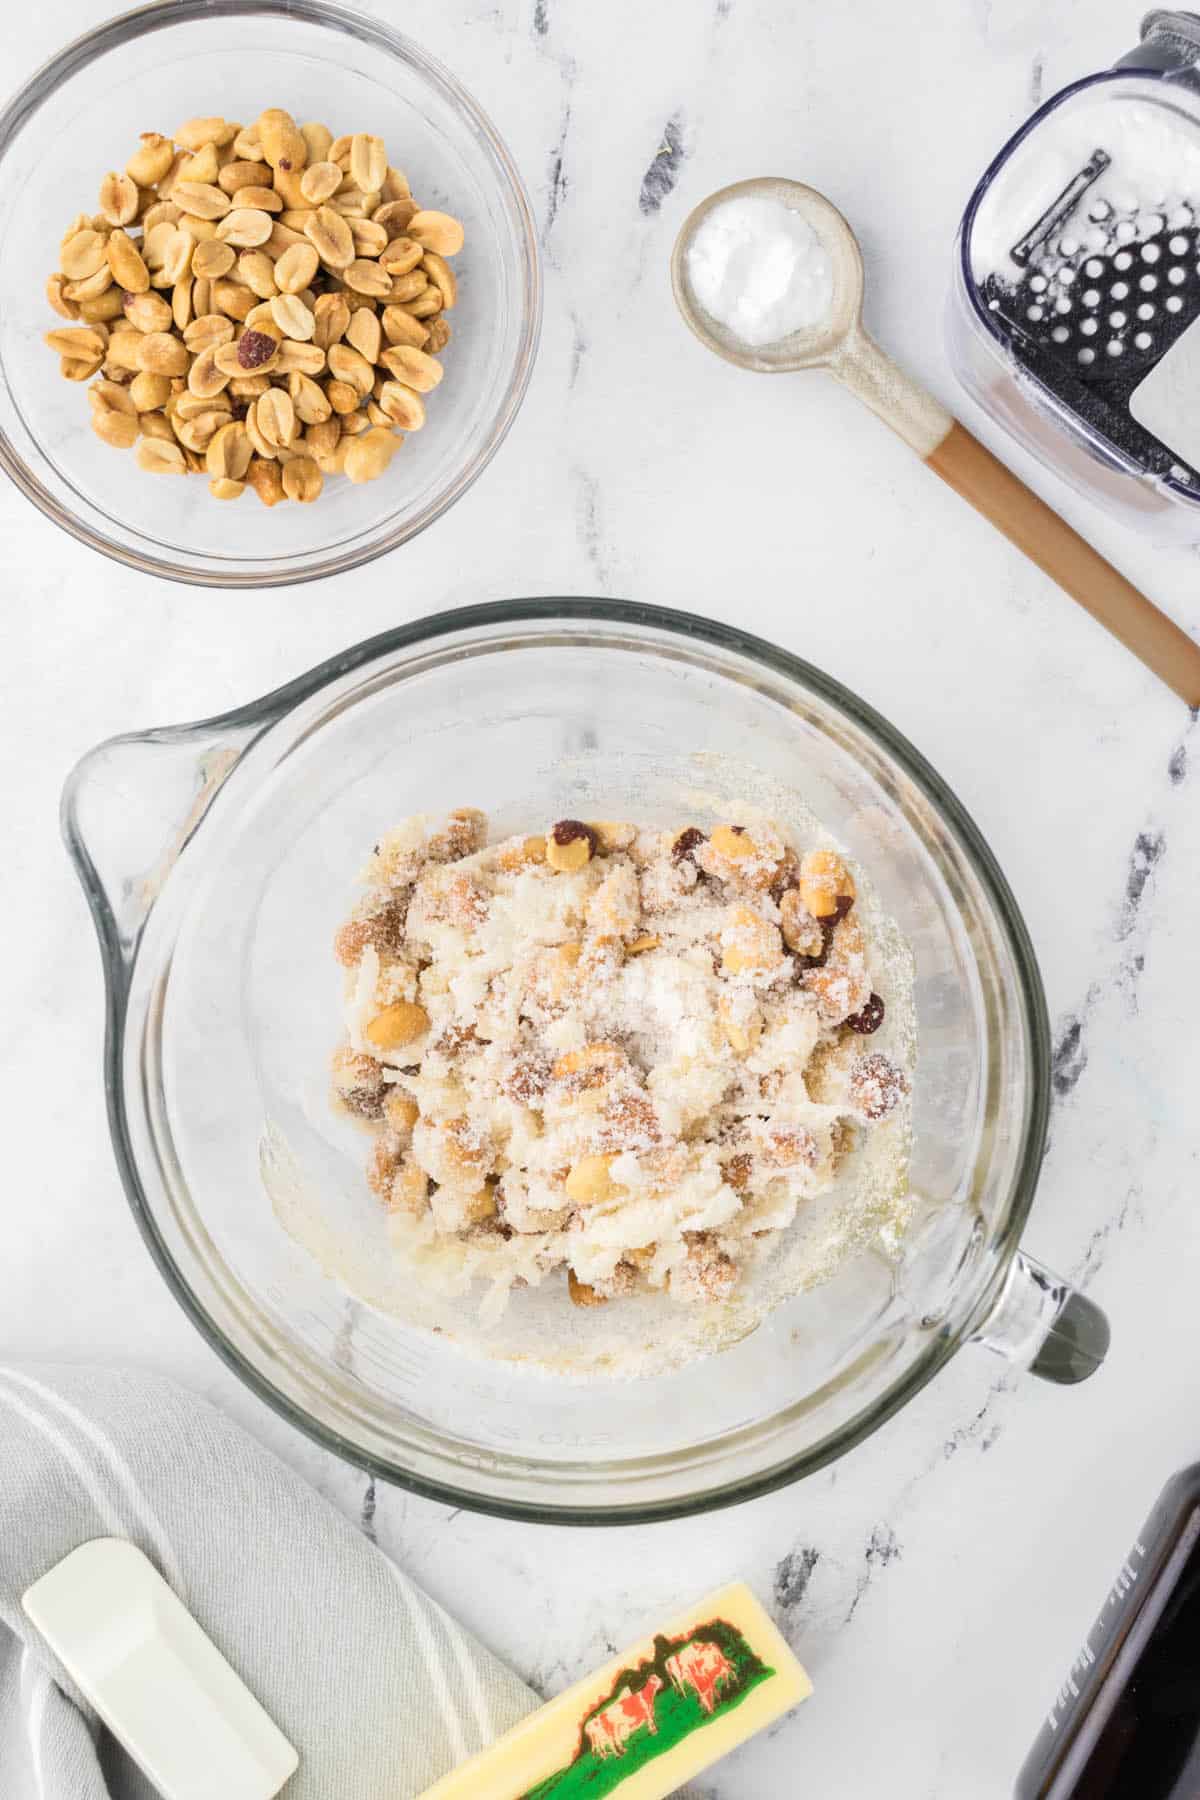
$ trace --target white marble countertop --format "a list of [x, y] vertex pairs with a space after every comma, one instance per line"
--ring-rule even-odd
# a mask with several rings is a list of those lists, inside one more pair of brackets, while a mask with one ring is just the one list
[[[10, 487], [0, 489], [0, 555], [8, 572], [0, 758], [8, 864], [0, 1042], [6, 1150], [0, 1237], [0, 1356], [110, 1360], [167, 1371], [228, 1409], [295, 1466], [540, 1688], [555, 1689], [702, 1587], [740, 1573], [757, 1585], [816, 1678], [816, 1701], [708, 1777], [706, 1795], [735, 1800], [809, 1792], [867, 1800], [1001, 1800], [1111, 1575], [1166, 1477], [1200, 1449], [1193, 1388], [1200, 1344], [1196, 1145], [1200, 741], [1183, 706], [824, 378], [759, 382], [705, 357], [674, 318], [664, 266], [679, 219], [709, 189], [747, 173], [793, 173], [830, 192], [860, 229], [868, 268], [868, 322], [883, 342], [995, 445], [949, 375], [939, 335], [952, 232], [974, 176], [1039, 95], [1110, 61], [1135, 42], [1138, 8], [1118, 0], [934, 0], [917, 11], [869, 0], [849, 10], [727, 1], [460, 0], [404, 18], [393, 0], [376, 2], [466, 80], [509, 138], [541, 219], [548, 286], [543, 350], [522, 417], [491, 469], [450, 515], [397, 556], [339, 581], [244, 599], [158, 584], [101, 561], [53, 529]], [[234, 1382], [170, 1299], [139, 1242], [110, 1157], [100, 1074], [102, 978], [84, 902], [57, 837], [58, 790], [74, 759], [110, 733], [214, 713], [257, 695], [350, 642], [437, 607], [534, 592], [626, 595], [736, 620], [813, 660], [859, 691], [917, 742], [958, 791], [1006, 867], [1041, 957], [1058, 1049], [1051, 1142], [1027, 1246], [1090, 1291], [1111, 1314], [1114, 1348], [1100, 1376], [1072, 1391], [1013, 1376], [986, 1352], [965, 1353], [891, 1425], [836, 1467], [777, 1496], [689, 1523], [589, 1534], [494, 1522], [377, 1487], [291, 1432]], [[1155, 550], [1088, 508], [1008, 445], [1005, 456], [1193, 633], [1200, 633], [1200, 565], [1192, 552]], [[43, 0], [6, 21], [0, 82], [7, 89], [104, 10], [86, 0]]]

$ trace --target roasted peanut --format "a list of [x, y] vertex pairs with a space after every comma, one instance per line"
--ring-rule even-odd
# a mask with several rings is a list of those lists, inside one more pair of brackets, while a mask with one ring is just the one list
[[586, 866], [596, 850], [596, 836], [591, 827], [578, 820], [558, 820], [546, 837], [546, 860], [551, 867], [561, 872], [574, 872]]
[[749, 974], [753, 976], [770, 975], [780, 968], [785, 959], [780, 931], [774, 924], [745, 905], [731, 908], [721, 932], [722, 966], [725, 973], [732, 975]]
[[275, 218], [270, 236], [263, 247], [266, 253], [276, 259], [287, 249], [307, 241], [301, 232], [283, 223], [281, 214]]
[[762, 1017], [757, 1008], [743, 1009], [737, 1007], [725, 996], [718, 1001], [718, 1014], [723, 1032], [731, 1048], [739, 1055], [748, 1054], [762, 1033]]
[[407, 432], [421, 429], [425, 421], [425, 409], [419, 395], [402, 383], [392, 380], [383, 383], [379, 391], [378, 403], [385, 415], [397, 426]]
[[272, 108], [261, 113], [258, 123], [259, 138], [266, 161], [274, 168], [301, 170], [307, 159], [308, 147], [292, 116], [283, 109]]
[[329, 419], [332, 409], [323, 389], [309, 376], [299, 371], [292, 371], [287, 378], [288, 392], [295, 408], [297, 418], [305, 425], [317, 424]]
[[421, 266], [427, 277], [429, 286], [436, 290], [442, 308], [448, 310], [453, 309], [457, 299], [457, 279], [444, 258], [433, 251], [426, 251]]
[[322, 205], [304, 224], [303, 230], [322, 262], [339, 271], [347, 267], [354, 259], [354, 248], [352, 235], [343, 218], [328, 205]]
[[352, 482], [361, 483], [375, 479], [384, 472], [396, 447], [396, 441], [386, 429], [372, 428], [354, 439], [346, 452], [344, 471]]
[[381, 361], [382, 329], [378, 315], [369, 309], [363, 308], [352, 313], [345, 340], [373, 366]]
[[100, 186], [99, 201], [100, 211], [113, 227], [124, 227], [133, 222], [138, 215], [139, 195], [137, 184], [126, 174], [111, 170], [103, 178]]
[[151, 188], [166, 175], [174, 159], [174, 147], [172, 141], [156, 133], [144, 133], [141, 138], [141, 146], [127, 163], [125, 173], [139, 188]]
[[351, 216], [348, 220], [357, 256], [362, 258], [377, 259], [388, 243], [386, 231], [369, 219]]
[[59, 362], [60, 372], [64, 379], [76, 382], [82, 382], [90, 380], [100, 366], [98, 361], [89, 361], [62, 357]]
[[230, 477], [236, 480], [244, 480], [251, 459], [252, 446], [244, 425], [234, 421], [219, 430], [214, 436], [205, 455], [205, 462], [210, 478]]
[[126, 392], [135, 411], [142, 413], [158, 411], [165, 405], [171, 393], [171, 380], [167, 376], [143, 371], [136, 375]]
[[264, 244], [271, 235], [273, 223], [270, 213], [265, 211], [239, 207], [222, 218], [217, 228], [218, 239], [239, 248], [256, 247]]
[[280, 195], [272, 189], [252, 185], [234, 190], [232, 197], [234, 211], [252, 211], [281, 212], [284, 207], [284, 202]]
[[[440, 292], [427, 284], [424, 290], [411, 299], [401, 302], [414, 317], [421, 319], [437, 317], [442, 310], [442, 297]], [[412, 276], [401, 278], [405, 281], [411, 281], [424, 273], [416, 270]]]
[[808, 911], [797, 888], [790, 888], [784, 892], [779, 903], [782, 936], [787, 947], [800, 955], [817, 956], [822, 952], [824, 936], [820, 921]]
[[285, 338], [295, 341], [307, 341], [312, 339], [315, 329], [315, 320], [313, 314], [297, 293], [276, 294], [270, 303], [271, 317]]
[[581, 1205], [590, 1205], [603, 1203], [621, 1196], [627, 1191], [612, 1179], [610, 1171], [615, 1157], [611, 1155], [598, 1154], [584, 1156], [574, 1164], [565, 1180], [565, 1190], [570, 1199]]
[[402, 305], [410, 305], [422, 296], [429, 287], [428, 277], [423, 268], [418, 267], [402, 275], [391, 277], [391, 298], [394, 303]]
[[316, 274], [319, 266], [319, 256], [311, 243], [303, 242], [291, 246], [280, 255], [274, 264], [274, 279], [280, 293], [294, 295], [310, 285]]
[[61, 273], [55, 273], [49, 277], [46, 286], [46, 296], [53, 309], [61, 316], [69, 320], [76, 320], [79, 316], [79, 306], [64, 294], [65, 282]]
[[374, 372], [368, 360], [346, 342], [332, 345], [327, 354], [328, 365], [334, 378], [350, 385], [362, 399], [371, 393], [374, 381]]
[[60, 252], [60, 264], [63, 274], [71, 281], [79, 281], [96, 274], [105, 263], [106, 251], [106, 237], [89, 226], [74, 233], [63, 245]]
[[553, 1081], [577, 1091], [588, 1091], [604, 1086], [629, 1065], [629, 1058], [619, 1045], [605, 1040], [586, 1044], [582, 1048], [564, 1053], [552, 1066], [551, 1075]]
[[186, 374], [190, 360], [188, 351], [183, 341], [167, 331], [155, 331], [144, 334], [141, 342], [140, 369], [148, 373], [169, 376], [180, 376]]
[[321, 471], [313, 458], [302, 455], [293, 458], [284, 465], [282, 473], [282, 482], [285, 493], [289, 499], [304, 504], [311, 503], [319, 497], [324, 482]]
[[194, 318], [185, 329], [183, 335], [186, 347], [193, 356], [198, 356], [207, 349], [213, 349], [232, 340], [234, 335], [234, 327], [230, 318], [218, 313], [210, 313]]
[[572, 1269], [568, 1267], [568, 1292], [571, 1302], [579, 1308], [593, 1308], [607, 1304], [607, 1297], [597, 1292], [595, 1288], [579, 1280]]
[[429, 1016], [421, 1005], [402, 1001], [384, 1009], [366, 1026], [364, 1035], [372, 1044], [386, 1052], [404, 1047], [414, 1042], [429, 1030]]
[[383, 352], [378, 359], [394, 378], [409, 388], [423, 394], [429, 392], [441, 382], [444, 372], [443, 366], [437, 359], [420, 349], [406, 345], [396, 345]]
[[409, 221], [406, 228], [407, 235], [442, 257], [455, 255], [463, 248], [464, 232], [461, 223], [450, 215], [434, 210], [416, 212]]
[[188, 372], [187, 381], [189, 392], [198, 398], [208, 400], [219, 394], [231, 378], [217, 365], [216, 356], [220, 344], [211, 344], [196, 355]]
[[350, 310], [341, 294], [325, 294], [318, 298], [313, 310], [315, 323], [314, 341], [321, 349], [326, 351], [344, 336], [351, 319]]
[[353, 260], [341, 272], [347, 287], [358, 293], [377, 299], [392, 295], [392, 277], [375, 261], [360, 257]]
[[342, 179], [342, 172], [336, 164], [328, 161], [311, 162], [300, 177], [300, 189], [305, 201], [313, 207], [320, 206], [336, 193]]
[[84, 303], [98, 298], [110, 289], [113, 283], [112, 273], [106, 262], [90, 276], [68, 283], [64, 289], [65, 297], [77, 303]]
[[138, 414], [108, 406], [95, 406], [92, 411], [91, 423], [94, 433], [110, 446], [122, 449], [130, 449], [139, 437]]
[[217, 185], [231, 197], [243, 187], [262, 183], [267, 174], [262, 162], [256, 162], [235, 158], [220, 168], [216, 177]]
[[[171, 193], [180, 180], [196, 183], [211, 184], [217, 181], [219, 166], [216, 144], [208, 143], [201, 148], [181, 159], [177, 157], [163, 182], [169, 182]], [[164, 183], [159, 183], [159, 189], [163, 191]]]
[[187, 469], [183, 450], [177, 444], [155, 436], [144, 436], [137, 450], [137, 462], [145, 472], [159, 474], [185, 474]]
[[309, 165], [326, 158], [334, 136], [327, 126], [319, 122], [308, 122], [300, 125], [300, 131], [305, 141]]
[[59, 328], [44, 334], [44, 341], [50, 349], [66, 359], [99, 362], [104, 355], [108, 340], [101, 330], [93, 327], [81, 326], [76, 328]]
[[204, 221], [214, 221], [222, 219], [229, 213], [232, 205], [231, 197], [221, 188], [214, 183], [198, 181], [176, 181], [172, 191], [172, 201], [184, 212]]
[[132, 292], [142, 292], [148, 290], [150, 283], [150, 274], [136, 246], [123, 230], [118, 229], [111, 233], [106, 244], [106, 259], [114, 280], [123, 288]]
[[258, 122], [241, 129], [233, 139], [232, 146], [235, 157], [247, 161], [266, 162], [265, 153], [262, 147]]
[[278, 292], [274, 262], [260, 248], [245, 249], [237, 260], [237, 276], [258, 299], [266, 301], [272, 299]]
[[819, 919], [845, 912], [856, 897], [855, 884], [844, 862], [834, 851], [822, 849], [806, 853], [801, 862], [799, 887], [800, 897], [810, 914]]
[[386, 243], [378, 258], [381, 266], [394, 276], [410, 273], [419, 266], [425, 253], [425, 247], [405, 235]]
[[406, 235], [408, 223], [419, 209], [410, 196], [402, 199], [385, 200], [373, 213], [373, 220], [387, 231], [391, 239]]
[[322, 373], [326, 362], [325, 353], [314, 343], [284, 338], [280, 345], [277, 368], [279, 373], [283, 375], [299, 372], [314, 377]]
[[255, 424], [261, 436], [272, 449], [286, 447], [298, 433], [294, 407], [291, 398], [283, 389], [272, 387], [257, 400], [254, 407]]
[[216, 147], [218, 143], [230, 142], [238, 127], [228, 127], [223, 116], [213, 115], [193, 117], [185, 122], [174, 132], [174, 141], [187, 150], [195, 152], [206, 146]]
[[255, 296], [247, 286], [228, 278], [222, 278], [212, 282], [212, 303], [215, 308], [237, 321], [243, 321], [254, 306]]
[[195, 244], [191, 259], [191, 271], [194, 277], [213, 279], [226, 275], [233, 267], [236, 259], [233, 247], [215, 238]]
[[254, 490], [262, 504], [269, 508], [286, 499], [280, 467], [276, 461], [254, 456], [250, 461], [246, 477], [246, 485]]
[[351, 177], [359, 189], [365, 192], [379, 192], [387, 173], [387, 159], [385, 143], [381, 138], [367, 134], [356, 134], [351, 140], [349, 170]]
[[414, 318], [399, 305], [388, 305], [382, 315], [383, 334], [391, 345], [410, 345], [419, 349], [425, 344], [429, 336], [429, 330], [418, 320]]
[[124, 292], [118, 287], [114, 285], [95, 298], [83, 299], [78, 302], [78, 313], [81, 320], [90, 324], [107, 323], [120, 316], [123, 309]]

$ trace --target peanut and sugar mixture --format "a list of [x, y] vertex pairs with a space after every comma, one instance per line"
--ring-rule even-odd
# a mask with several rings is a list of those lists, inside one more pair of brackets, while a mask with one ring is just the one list
[[905, 1069], [867, 1042], [884, 1022], [887, 997], [876, 991], [852, 872], [833, 848], [794, 846], [770, 822], [658, 831], [627, 823], [559, 821], [546, 832], [488, 844], [485, 815], [466, 808], [438, 818], [415, 816], [381, 839], [362, 875], [366, 891], [336, 935], [335, 954], [345, 970], [346, 1038], [332, 1058], [336, 1101], [374, 1134], [366, 1179], [389, 1213], [393, 1239], [454, 1292], [482, 1277], [500, 1297], [516, 1286], [563, 1280], [580, 1307], [652, 1290], [686, 1304], [730, 1298], [763, 1242], [788, 1230], [808, 1201], [831, 1187], [856, 1134], [883, 1126], [910, 1090]]

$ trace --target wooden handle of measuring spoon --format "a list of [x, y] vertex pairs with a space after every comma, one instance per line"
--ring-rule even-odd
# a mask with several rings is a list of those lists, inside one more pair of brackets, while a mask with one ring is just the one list
[[946, 436], [925, 459], [928, 466], [983, 515], [1193, 708], [1200, 705], [1200, 644], [1196, 643], [957, 421], [952, 422]]
[[1191, 707], [1200, 707], [1200, 647], [936, 401], [909, 378], [860, 328], [831, 370], [921, 455], [926, 464], [1055, 581]]

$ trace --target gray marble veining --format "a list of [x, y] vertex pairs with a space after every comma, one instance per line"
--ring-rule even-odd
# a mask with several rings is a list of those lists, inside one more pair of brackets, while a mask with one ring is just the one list
[[[569, 1682], [694, 1592], [740, 1573], [753, 1582], [814, 1674], [816, 1700], [706, 1778], [705, 1800], [781, 1800], [802, 1790], [862, 1800], [1002, 1800], [1079, 1637], [1158, 1487], [1197, 1451], [1192, 1372], [1200, 1355], [1200, 1232], [1196, 1200], [1200, 842], [1195, 795], [1195, 723], [1163, 689], [828, 383], [757, 380], [720, 366], [687, 338], [670, 302], [666, 257], [684, 214], [713, 187], [758, 172], [793, 175], [826, 190], [860, 230], [869, 267], [869, 323], [922, 381], [979, 427], [945, 367], [939, 328], [952, 234], [970, 184], [1038, 98], [1127, 49], [1137, 24], [1128, 5], [939, 0], [916, 11], [869, 0], [849, 12], [704, 0], [569, 5], [566, 0], [465, 0], [416, 15], [377, 0], [369, 9], [413, 33], [475, 92], [507, 138], [530, 187], [546, 265], [546, 320], [541, 358], [523, 414], [488, 474], [442, 522], [387, 563], [320, 587], [231, 599], [159, 586], [94, 559], [0, 487], [0, 551], [9, 573], [0, 751], [9, 856], [0, 1070], [6, 1101], [6, 1204], [0, 1232], [0, 1350], [155, 1365], [234, 1412], [527, 1676], [548, 1691]], [[1041, 957], [1053, 1025], [1054, 1120], [1028, 1247], [1084, 1284], [1111, 1314], [1114, 1347], [1103, 1373], [1078, 1391], [1050, 1390], [967, 1352], [858, 1452], [797, 1488], [728, 1512], [660, 1527], [567, 1534], [481, 1519], [375, 1483], [294, 1435], [233, 1381], [179, 1312], [147, 1260], [110, 1163], [100, 1078], [101, 978], [83, 902], [57, 840], [57, 791], [75, 757], [105, 735], [214, 713], [252, 697], [354, 640], [439, 607], [530, 592], [619, 593], [737, 621], [811, 659], [861, 692], [921, 746], [966, 802], [1007, 871]], [[984, 429], [983, 433], [1140, 585], [1200, 634], [1196, 558], [1132, 539]], [[0, 66], [8, 88], [107, 9], [91, 0], [46, 0], [9, 21]]]

